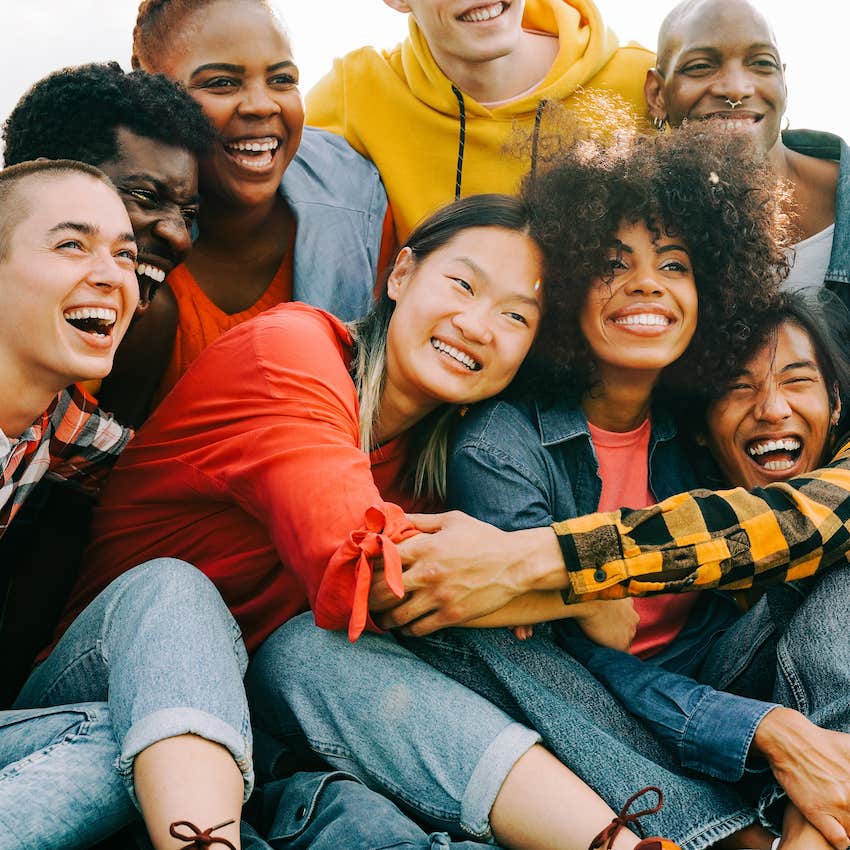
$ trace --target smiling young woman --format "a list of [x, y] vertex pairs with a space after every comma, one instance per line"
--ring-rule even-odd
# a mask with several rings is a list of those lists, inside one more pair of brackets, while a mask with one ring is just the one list
[[[134, 33], [133, 66], [162, 73], [182, 84], [199, 104], [220, 135], [200, 164], [201, 207], [197, 238], [189, 259], [167, 278], [180, 309], [173, 353], [157, 392], [159, 401], [200, 352], [223, 332], [279, 303], [296, 299], [326, 309], [347, 321], [363, 315], [371, 305], [382, 245], [392, 241], [385, 196], [376, 169], [336, 136], [304, 126], [304, 110], [289, 36], [267, 0], [143, 0]], [[313, 262], [320, 252], [323, 263]]]

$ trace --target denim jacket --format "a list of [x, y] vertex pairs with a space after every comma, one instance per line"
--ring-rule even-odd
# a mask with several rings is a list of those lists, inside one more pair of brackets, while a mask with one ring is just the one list
[[[448, 466], [448, 505], [508, 530], [537, 527], [597, 511], [601, 490], [597, 458], [583, 410], [563, 403], [552, 405], [491, 401], [473, 408], [462, 421], [453, 437]], [[640, 717], [658, 738], [666, 743], [684, 766], [730, 782], [741, 778], [755, 727], [775, 705], [727, 694], [700, 683], [686, 675], [694, 669], [689, 662], [702, 657], [713, 639], [739, 616], [728, 596], [706, 593], [679, 637], [661, 656], [645, 661], [629, 654], [599, 646], [584, 638], [568, 638], [564, 644], [630, 711]], [[676, 438], [676, 426], [663, 411], [653, 410], [649, 452], [649, 480], [651, 493], [659, 500], [697, 487], [696, 477]], [[658, 665], [666, 658], [670, 669]]]
[[296, 219], [293, 280], [293, 300], [302, 301], [329, 311], [345, 321], [355, 319], [367, 312], [372, 303], [384, 221], [387, 209], [386, 195], [377, 170], [374, 165], [352, 149], [342, 137], [315, 128], [305, 127], [298, 151], [284, 173], [280, 189]]
[[782, 133], [782, 140], [786, 147], [800, 153], [822, 159], [839, 160], [839, 178], [836, 193], [835, 227], [830, 260], [825, 279], [825, 286], [835, 293], [850, 309], [850, 147], [839, 137], [833, 134], [809, 130], [787, 130]]
[[[506, 530], [538, 527], [563, 519], [594, 512], [598, 508], [602, 484], [598, 470], [598, 462], [586, 418], [581, 408], [561, 401], [551, 405], [497, 400], [476, 406], [463, 418], [453, 437], [449, 455], [447, 500], [450, 508], [462, 510]], [[662, 411], [653, 410], [649, 450], [649, 488], [658, 500], [698, 486], [694, 474], [677, 441], [675, 423]]]

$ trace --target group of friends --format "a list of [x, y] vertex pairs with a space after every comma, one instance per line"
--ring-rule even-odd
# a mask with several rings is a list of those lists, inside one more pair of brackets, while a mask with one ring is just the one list
[[830, 133], [784, 129], [785, 69], [768, 20], [749, 0], [685, 0], [668, 13], [655, 52], [619, 44], [590, 0], [384, 0], [410, 20], [409, 36], [394, 50], [360, 49], [336, 61], [304, 103], [289, 34], [267, 0], [142, 0], [133, 37], [132, 73], [111, 62], [61, 70], [34, 84], [6, 120], [0, 188], [0, 547], [5, 710], [0, 711], [0, 850], [71, 848], [508, 848], [520, 850], [826, 850], [850, 846], [850, 565], [850, 440], [841, 438], [850, 384], [850, 149]]

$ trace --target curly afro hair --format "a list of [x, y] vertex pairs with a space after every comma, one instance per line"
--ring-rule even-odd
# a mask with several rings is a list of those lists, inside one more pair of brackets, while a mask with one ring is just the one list
[[648, 136], [615, 134], [602, 142], [584, 138], [548, 146], [545, 161], [526, 179], [521, 193], [536, 211], [532, 233], [544, 250], [546, 310], [523, 384], [524, 389], [580, 399], [596, 384], [595, 361], [579, 325], [579, 311], [595, 281], [611, 280], [610, 253], [620, 227], [644, 222], [652, 233], [676, 235], [688, 247], [699, 299], [699, 315], [695, 337], [682, 357], [662, 373], [662, 387], [678, 388], [700, 383], [722, 387], [740, 360], [739, 354], [749, 338], [751, 318], [766, 306], [788, 272], [789, 226], [783, 203], [787, 193], [767, 164], [758, 159], [744, 134], [711, 132], [694, 124], [673, 133]]
[[71, 159], [97, 165], [114, 159], [119, 153], [116, 131], [122, 126], [139, 135], [202, 154], [215, 136], [214, 130], [195, 101], [180, 87], [162, 75], [153, 75], [139, 71], [126, 74], [116, 62], [88, 64], [55, 72], [35, 84], [18, 103], [3, 127], [6, 166], [44, 156], [49, 159]]

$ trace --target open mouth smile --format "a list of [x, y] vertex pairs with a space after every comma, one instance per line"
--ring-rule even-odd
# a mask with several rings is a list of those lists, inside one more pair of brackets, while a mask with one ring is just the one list
[[750, 459], [762, 469], [772, 472], [785, 472], [793, 468], [799, 459], [804, 445], [799, 437], [794, 436], [775, 439], [767, 439], [761, 438], [751, 441], [746, 448], [746, 452]]
[[231, 159], [242, 168], [255, 171], [262, 171], [271, 167], [275, 156], [280, 146], [280, 141], [276, 136], [244, 138], [224, 143], [224, 150]]
[[471, 372], [476, 372], [482, 370], [482, 364], [466, 353], [436, 338], [432, 337], [430, 341], [433, 348], [442, 354], [450, 358], [456, 363], [461, 365]]
[[112, 308], [79, 307], [66, 310], [63, 314], [64, 320], [81, 332], [101, 337], [107, 337], [111, 335], [117, 319], [117, 311]]
[[469, 22], [476, 23], [485, 22], [496, 18], [503, 14], [509, 7], [510, 4], [505, 2], [497, 2], [492, 4], [479, 6], [472, 9], [459, 15], [457, 19], [463, 22]]

